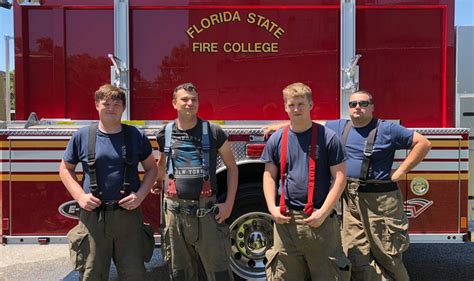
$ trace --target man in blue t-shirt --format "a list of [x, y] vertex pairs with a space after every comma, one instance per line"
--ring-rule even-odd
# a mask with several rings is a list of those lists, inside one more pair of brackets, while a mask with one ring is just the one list
[[[313, 106], [311, 88], [301, 83], [293, 83], [283, 90], [285, 109], [290, 119], [290, 125], [272, 135], [266, 145], [261, 160], [266, 163], [263, 179], [263, 189], [268, 208], [275, 221], [274, 230], [274, 246], [266, 252], [267, 261], [266, 272], [267, 280], [305, 280], [310, 276], [312, 281], [323, 280], [349, 280], [349, 261], [343, 253], [338, 219], [333, 208], [344, 189], [345, 181], [345, 164], [346, 156], [342, 145], [336, 136], [335, 132], [311, 121], [310, 112]], [[276, 204], [277, 190], [280, 195], [279, 204]]]
[[[400, 180], [426, 156], [431, 146], [430, 142], [424, 137], [418, 133], [388, 121], [378, 120], [373, 117], [374, 103], [371, 94], [365, 91], [358, 91], [351, 95], [349, 103], [350, 122], [346, 120], [339, 120], [327, 122], [326, 127], [333, 129], [341, 138], [345, 146], [348, 158], [346, 162], [347, 168], [347, 186], [343, 195], [343, 222], [342, 237], [344, 249], [352, 263], [351, 280], [409, 280], [409, 276], [403, 264], [402, 253], [409, 247], [408, 222], [403, 206], [403, 198], [396, 182]], [[412, 149], [406, 158], [392, 174], [391, 172], [396, 149]], [[373, 150], [370, 157], [363, 157], [367, 144], [373, 143]], [[371, 131], [374, 138], [372, 142]]]
[[[99, 117], [98, 126], [84, 127], [75, 132], [68, 144], [60, 166], [60, 177], [71, 196], [77, 201], [81, 209], [79, 224], [68, 233], [74, 269], [80, 271], [80, 280], [108, 280], [111, 259], [113, 258], [120, 280], [143, 280], [145, 271], [144, 262], [149, 256], [150, 250], [144, 248], [144, 227], [140, 206], [152, 187], [157, 175], [157, 169], [150, 142], [144, 134], [134, 127], [121, 124], [121, 117], [125, 107], [125, 93], [117, 87], [107, 84], [100, 87], [95, 94], [95, 104]], [[75, 170], [81, 162], [84, 176], [82, 187], [79, 182]], [[140, 184], [137, 167], [140, 162], [145, 172], [143, 180]], [[87, 161], [92, 158], [96, 164], [89, 166]], [[94, 150], [89, 149], [89, 145], [95, 143]], [[89, 133], [94, 133], [93, 138], [89, 138]]]

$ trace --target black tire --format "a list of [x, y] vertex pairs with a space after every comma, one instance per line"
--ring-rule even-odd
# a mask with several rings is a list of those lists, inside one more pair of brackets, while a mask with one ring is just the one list
[[232, 214], [230, 216], [227, 220], [227, 222], [229, 225], [236, 219], [245, 213], [254, 212], [258, 211], [259, 212], [269, 213], [264, 196], [263, 191], [262, 183], [258, 182], [250, 182], [238, 186], [238, 190], [235, 201]]

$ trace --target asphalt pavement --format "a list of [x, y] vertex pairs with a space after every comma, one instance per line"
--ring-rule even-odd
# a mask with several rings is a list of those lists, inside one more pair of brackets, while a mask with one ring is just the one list
[[[12, 244], [0, 246], [0, 281], [50, 281], [57, 280], [74, 281], [78, 280], [78, 273], [73, 271], [69, 259], [68, 245], [23, 245]], [[147, 271], [145, 280], [164, 281], [169, 281], [168, 269], [161, 258], [160, 248], [156, 248], [153, 256], [150, 262], [146, 264]], [[110, 280], [118, 280], [117, 273], [114, 266], [111, 267]]]
[[[69, 262], [67, 245], [2, 245], [0, 249], [0, 281], [46, 281], [57, 280], [74, 281], [78, 279], [78, 274], [72, 271]], [[474, 281], [474, 243], [463, 243], [461, 244], [412, 244], [405, 255], [405, 261], [412, 281]], [[168, 281], [169, 277], [166, 266], [161, 258], [160, 248], [156, 248], [152, 260], [146, 264], [147, 271], [146, 280]], [[116, 270], [112, 266], [110, 280], [114, 281], [118, 280]]]

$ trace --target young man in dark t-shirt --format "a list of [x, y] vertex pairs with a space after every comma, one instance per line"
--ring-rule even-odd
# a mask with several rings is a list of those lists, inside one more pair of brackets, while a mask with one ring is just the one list
[[[231, 214], [237, 188], [238, 170], [226, 135], [220, 127], [198, 118], [197, 115], [199, 102], [197, 90], [191, 83], [185, 83], [176, 87], [173, 94], [173, 105], [179, 116], [171, 125], [167, 126], [157, 134], [157, 140], [161, 154], [159, 165], [158, 185], [166, 178], [168, 182], [164, 189], [165, 197], [164, 202], [165, 228], [162, 234], [162, 249], [165, 261], [170, 265], [171, 280], [198, 280], [198, 268], [201, 261], [208, 280], [232, 280], [233, 276], [229, 262], [230, 242], [229, 231], [225, 221]], [[226, 201], [220, 204], [216, 203], [217, 186], [216, 179], [217, 154], [219, 154], [227, 169], [227, 190]]]
[[[143, 222], [140, 206], [152, 187], [157, 175], [157, 169], [151, 146], [147, 137], [135, 127], [121, 125], [121, 117], [125, 107], [125, 93], [117, 87], [105, 84], [95, 92], [95, 104], [99, 117], [98, 126], [84, 127], [75, 132], [68, 144], [60, 166], [60, 177], [71, 196], [79, 203], [81, 209], [79, 224], [68, 233], [71, 250], [71, 256], [75, 269], [79, 271], [81, 280], [108, 280], [111, 259], [113, 258], [120, 280], [143, 280], [145, 271], [144, 262], [145, 258]], [[90, 170], [88, 163], [90, 151], [88, 145], [94, 142], [95, 163]], [[78, 180], [75, 170], [78, 163], [81, 163], [84, 175], [82, 187]], [[145, 171], [143, 182], [139, 180], [138, 169], [139, 162]], [[131, 184], [125, 189], [125, 181]], [[90, 132], [95, 135], [89, 137]], [[125, 176], [126, 169], [129, 176]], [[96, 182], [96, 186], [90, 182]]]
[[[312, 281], [323, 280], [349, 280], [349, 262], [342, 249], [338, 219], [333, 208], [343, 191], [345, 183], [345, 164], [346, 156], [342, 145], [333, 131], [311, 121], [310, 112], [313, 106], [311, 88], [301, 83], [293, 83], [283, 90], [285, 109], [290, 119], [290, 125], [272, 135], [266, 145], [261, 160], [266, 163], [263, 179], [264, 193], [268, 208], [275, 221], [274, 230], [274, 245], [266, 254], [268, 261], [266, 265], [267, 280], [306, 280], [310, 276]], [[277, 190], [280, 195], [279, 205], [276, 204]]]

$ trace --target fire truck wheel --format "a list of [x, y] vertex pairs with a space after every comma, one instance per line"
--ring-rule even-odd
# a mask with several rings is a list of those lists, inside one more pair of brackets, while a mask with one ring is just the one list
[[257, 279], [265, 280], [265, 264], [266, 262], [265, 253], [273, 244], [273, 221], [268, 212], [263, 194], [261, 181], [239, 185], [235, 203], [232, 214], [227, 221], [230, 225], [231, 249], [231, 267], [234, 273], [236, 280]]

